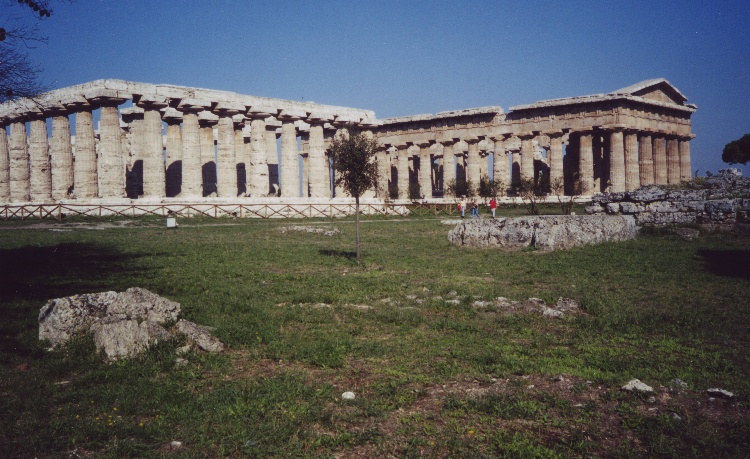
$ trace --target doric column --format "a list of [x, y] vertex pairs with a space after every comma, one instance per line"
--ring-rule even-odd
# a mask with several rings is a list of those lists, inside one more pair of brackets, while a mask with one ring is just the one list
[[449, 184], [455, 186], [456, 178], [456, 169], [454, 151], [454, 139], [449, 140], [445, 140], [441, 142], [443, 146], [443, 186], [444, 190]]
[[550, 147], [548, 155], [548, 163], [550, 174], [550, 186], [553, 187], [556, 185], [563, 186], [564, 182], [563, 155], [562, 149], [564, 132], [560, 131], [553, 131], [546, 133], [550, 140]]
[[639, 143], [640, 163], [640, 184], [643, 186], [654, 184], [654, 166], [652, 146], [652, 139], [650, 134], [646, 133], [640, 135]]
[[30, 200], [34, 202], [51, 202], [51, 179], [49, 153], [46, 120], [42, 113], [36, 113], [30, 123], [28, 144], [29, 154], [29, 166]]
[[419, 168], [419, 177], [420, 191], [423, 196], [433, 198], [432, 179], [431, 175], [432, 169], [432, 165], [430, 151], [430, 142], [422, 142], [417, 145], [420, 147], [419, 154], [420, 167]]
[[247, 194], [252, 197], [260, 197], [267, 196], [269, 191], [269, 181], [267, 159], [267, 144], [265, 120], [270, 114], [262, 111], [252, 110], [247, 114], [251, 121], [250, 150], [250, 163], [247, 167]]
[[479, 143], [481, 139], [477, 137], [465, 139], [468, 145], [467, 156], [467, 181], [470, 181], [474, 187], [478, 187], [480, 179], [480, 166]]
[[521, 153], [520, 148], [521, 147], [510, 150], [511, 160], [511, 185], [514, 187], [518, 187], [521, 182]]
[[679, 149], [680, 171], [680, 181], [690, 181], [692, 178], [691, 162], [690, 149], [690, 142], [693, 136], [687, 136], [679, 139]]
[[594, 168], [593, 159], [592, 132], [590, 131], [580, 132], [579, 139], [579, 177], [581, 192], [582, 195], [590, 195], [595, 193], [594, 186]]
[[680, 163], [678, 139], [673, 136], [668, 136], [666, 142], [667, 170], [668, 180], [668, 184], [680, 184]]
[[299, 128], [300, 140], [300, 155], [302, 158], [302, 166], [301, 181], [302, 197], [306, 198], [310, 197], [309, 174], [309, 158], [310, 146], [309, 125], [306, 123], [302, 123]]
[[611, 129], [613, 129], [610, 133], [610, 141], [609, 162], [610, 166], [609, 187], [609, 192], [620, 192], [625, 191], [625, 153], [623, 133], [622, 128], [618, 126]]
[[68, 116], [68, 111], [64, 106], [60, 105], [49, 109], [52, 116], [52, 126], [50, 143], [49, 147], [50, 151], [51, 175], [51, 190], [53, 200], [57, 201], [68, 198], [72, 192], [74, 184], [73, 161], [73, 154], [70, 129], [70, 124]]
[[328, 120], [327, 116], [314, 113], [307, 117], [307, 121], [310, 125], [309, 136], [309, 147], [308, 160], [310, 197], [317, 198], [330, 198], [330, 180], [328, 175], [328, 170], [327, 157], [325, 153], [325, 136], [323, 126]]
[[164, 151], [162, 122], [160, 109], [168, 106], [163, 97], [150, 97], [142, 96], [137, 105], [144, 109], [144, 117], [142, 133], [143, 161], [143, 193], [145, 197], [166, 197], [166, 189]]
[[267, 144], [266, 150], [267, 156], [266, 160], [267, 162], [269, 185], [268, 194], [271, 196], [277, 196], [280, 187], [278, 147], [277, 140], [280, 137], [281, 122], [272, 116], [265, 120], [265, 126], [266, 132], [265, 137]]
[[98, 97], [93, 100], [100, 107], [99, 140], [98, 150], [99, 154], [98, 160], [99, 196], [103, 198], [121, 198], [126, 196], [125, 164], [121, 142], [121, 132], [118, 108], [126, 99], [117, 97]]
[[520, 176], [521, 180], [534, 180], [534, 143], [533, 143], [535, 135], [532, 133], [523, 133], [518, 135], [521, 140], [521, 153]]
[[403, 145], [397, 145], [398, 151], [397, 173], [398, 175], [397, 179], [398, 187], [398, 199], [407, 199], [409, 196], [409, 152], [408, 147], [410, 146], [405, 144]]
[[182, 114], [177, 110], [169, 107], [164, 110], [162, 118], [167, 123], [166, 132], [166, 170], [165, 174], [166, 186], [166, 197], [174, 197], [180, 195], [182, 184], [182, 160], [183, 156], [182, 135], [180, 125], [182, 121]]
[[93, 121], [92, 108], [90, 104], [79, 103], [75, 105], [76, 111], [74, 157], [74, 193], [77, 199], [85, 199], [97, 197], [98, 193], [97, 160], [94, 128]]
[[178, 110], [182, 112], [183, 119], [182, 128], [182, 164], [181, 173], [182, 177], [181, 192], [181, 196], [187, 198], [197, 198], [203, 196], [202, 187], [201, 139], [200, 127], [198, 113], [210, 106], [210, 102], [190, 99], [183, 99], [178, 106]]
[[667, 163], [667, 158], [665, 140], [664, 136], [661, 134], [655, 134], [653, 137], [653, 153], [654, 169], [655, 185], [664, 185], [668, 184]]
[[388, 187], [390, 175], [389, 150], [384, 147], [386, 146], [380, 146], [376, 153], [376, 159], [378, 175], [376, 189], [376, 197], [380, 199], [385, 199], [388, 197], [389, 187]]
[[238, 196], [247, 196], [247, 165], [249, 164], [250, 152], [250, 145], [249, 141], [250, 127], [245, 124], [246, 119], [244, 113], [233, 116], [235, 156], [236, 164], [236, 169], [237, 190]]
[[625, 135], [625, 166], [625, 190], [628, 191], [634, 190], [640, 187], [640, 181], [638, 157], [638, 141], [637, 132], [630, 130]]
[[3, 121], [0, 125], [0, 203], [6, 203], [10, 202], [10, 167], [8, 143], [5, 120], [0, 120]]
[[120, 110], [120, 114], [124, 123], [126, 124], [126, 132], [124, 141], [122, 141], [123, 153], [125, 159], [126, 175], [126, 193], [129, 198], [136, 199], [143, 194], [143, 133], [144, 111], [141, 107], [134, 106]]
[[279, 118], [282, 124], [281, 131], [281, 162], [280, 166], [281, 172], [281, 197], [300, 197], [299, 168], [299, 154], [297, 142], [297, 134], [295, 126], [295, 122], [306, 116], [306, 113], [289, 109], [280, 111]]
[[238, 193], [237, 166], [237, 162], [235, 143], [235, 130], [233, 116], [245, 111], [245, 106], [227, 103], [219, 103], [213, 111], [218, 115], [217, 150], [217, 193], [218, 197], [237, 197]]
[[10, 127], [9, 150], [9, 156], [10, 166], [9, 170], [10, 180], [9, 179], [11, 202], [26, 202], [30, 200], [29, 165], [29, 158], [27, 141], [26, 136], [26, 126], [24, 118], [17, 118], [11, 121]]
[[218, 117], [209, 111], [203, 111], [198, 114], [198, 118], [200, 129], [200, 141], [201, 151], [200, 158], [202, 174], [203, 190], [203, 196], [209, 196], [217, 193], [216, 147], [215, 143], [214, 128], [218, 122]]

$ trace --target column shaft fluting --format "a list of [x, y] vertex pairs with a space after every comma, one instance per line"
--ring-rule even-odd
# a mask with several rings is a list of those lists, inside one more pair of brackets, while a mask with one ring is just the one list
[[665, 140], [663, 136], [653, 136], [653, 153], [654, 169], [655, 185], [664, 185], [668, 184], [667, 163]]
[[432, 165], [429, 144], [422, 144], [420, 147], [420, 154], [419, 156], [420, 160], [419, 177], [420, 191], [422, 195], [429, 198], [433, 198], [432, 179], [431, 175], [432, 169]]
[[235, 151], [235, 143], [234, 124], [231, 115], [224, 113], [219, 116], [218, 127], [217, 166], [217, 193], [218, 197], [237, 197], [237, 175]]
[[610, 161], [609, 192], [620, 192], [625, 191], [625, 153], [623, 132], [619, 130], [616, 130], [610, 133], [610, 152], [609, 157]]
[[244, 126], [244, 120], [240, 122], [235, 121], [234, 126], [234, 132], [235, 142], [234, 140], [236, 165], [237, 195], [240, 196], [246, 196], [247, 190], [247, 174], [246, 167], [248, 163], [249, 155], [249, 145], [246, 146], [243, 130]]
[[46, 119], [35, 119], [30, 122], [29, 141], [30, 196], [30, 199], [35, 202], [51, 202], [51, 177], [49, 155], [49, 149], [46, 124]]
[[10, 165], [8, 143], [6, 127], [5, 125], [0, 125], [0, 202], [5, 203], [10, 202]]
[[327, 158], [325, 154], [325, 147], [324, 130], [322, 124], [315, 123], [311, 125], [309, 135], [309, 148], [308, 163], [310, 196], [314, 198], [330, 198], [330, 194]]
[[398, 195], [399, 199], [407, 199], [409, 196], [409, 153], [408, 146], [398, 146], [398, 161], [397, 165], [398, 181]]
[[467, 181], [470, 181], [473, 187], [478, 188], [480, 179], [480, 168], [479, 139], [467, 139], [468, 146], [467, 155]]
[[680, 162], [677, 137], [668, 137], [666, 143], [666, 147], [668, 184], [680, 184]]
[[100, 130], [98, 170], [99, 178], [99, 195], [103, 198], [119, 198], [125, 196], [125, 167], [121, 143], [121, 132], [117, 105], [102, 105], [100, 112]]
[[642, 186], [654, 184], [654, 166], [652, 146], [653, 146], [651, 135], [641, 135], [639, 142], [640, 164], [640, 183]]
[[182, 188], [183, 155], [182, 134], [179, 119], [169, 119], [167, 122], [166, 135], [166, 191], [167, 197], [175, 197], [181, 194]]
[[203, 190], [203, 195], [208, 196], [217, 192], [216, 155], [216, 149], [214, 139], [214, 134], [213, 127], [216, 123], [212, 120], [203, 120], [199, 118], [200, 132], [200, 159], [202, 176]]
[[558, 186], [562, 187], [564, 183], [563, 157], [562, 148], [562, 135], [551, 135], [550, 138], [549, 160], [550, 178], [550, 186]]
[[98, 194], [97, 159], [96, 152], [95, 137], [92, 112], [88, 110], [76, 112], [75, 133], [74, 166], [74, 190], [76, 198], [95, 198]]
[[680, 172], [680, 181], [690, 181], [692, 177], [691, 163], [690, 150], [690, 138], [684, 139], [679, 139], [679, 150]]
[[376, 158], [378, 174], [376, 188], [376, 197], [380, 199], [386, 199], [388, 196], [388, 185], [390, 173], [390, 166], [387, 151], [381, 147], [376, 151]]
[[201, 139], [199, 122], [197, 113], [188, 111], [184, 111], [183, 116], [182, 147], [183, 151], [182, 158], [182, 197], [196, 198], [203, 196], [202, 189], [201, 148]]
[[299, 155], [296, 134], [296, 129], [294, 125], [294, 120], [282, 120], [281, 143], [281, 196], [286, 197], [299, 197], [300, 193], [299, 182]]
[[640, 187], [640, 181], [638, 157], [638, 138], [636, 132], [628, 132], [625, 136], [625, 187], [626, 191], [634, 190]]
[[[278, 149], [276, 131], [276, 126], [267, 122], [265, 127], [266, 153], [266, 166], [268, 170], [268, 190], [265, 192], [272, 196], [276, 196], [277, 193], [280, 186]], [[275, 122], [275, 119], [271, 118], [271, 121]]]
[[146, 107], [144, 111], [143, 132], [143, 188], [144, 196], [149, 197], [165, 197], [166, 193], [164, 157], [161, 114], [157, 108]]
[[51, 172], [52, 188], [52, 199], [59, 200], [67, 198], [73, 190], [74, 183], [73, 162], [73, 155], [70, 130], [70, 122], [67, 114], [59, 114], [52, 117], [52, 136], [50, 142]]
[[259, 117], [254, 117], [251, 123], [250, 152], [250, 164], [248, 169], [247, 186], [248, 194], [252, 197], [261, 197], [268, 195], [269, 185], [269, 181], [267, 159], [267, 144], [265, 122], [263, 118]]
[[443, 142], [443, 185], [444, 189], [451, 184], [455, 189], [456, 175], [456, 168], [454, 152], [454, 146], [453, 142]]
[[10, 178], [9, 182], [10, 188], [11, 201], [16, 202], [25, 202], [30, 200], [29, 165], [29, 158], [27, 141], [26, 136], [26, 124], [22, 121], [16, 121], [11, 123], [9, 144]]
[[520, 177], [522, 181], [530, 180], [534, 180], [534, 150], [533, 137], [525, 136], [527, 137], [522, 137], [521, 144], [521, 152]]
[[582, 195], [590, 195], [595, 193], [594, 184], [594, 169], [592, 135], [591, 133], [585, 133], [580, 135], [579, 140], [579, 177], [581, 192]]

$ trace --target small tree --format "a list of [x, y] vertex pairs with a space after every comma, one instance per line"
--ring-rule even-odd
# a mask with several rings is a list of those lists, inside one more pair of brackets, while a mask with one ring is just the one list
[[581, 185], [580, 181], [576, 180], [573, 185], [574, 191], [571, 195], [565, 195], [565, 182], [563, 178], [557, 178], [552, 180], [550, 185], [552, 194], [556, 196], [562, 212], [565, 216], [571, 213], [574, 202], [574, 196], [580, 193]]
[[725, 145], [722, 154], [722, 160], [729, 164], [747, 164], [750, 160], [750, 134], [745, 134], [744, 136]]
[[539, 215], [539, 200], [543, 193], [538, 184], [535, 184], [533, 179], [522, 179], [516, 188], [516, 192], [528, 207], [528, 211], [530, 215]]
[[341, 186], [351, 196], [355, 198], [356, 244], [356, 261], [359, 265], [361, 260], [360, 251], [360, 232], [359, 217], [360, 197], [364, 192], [377, 186], [378, 176], [377, 165], [374, 160], [378, 145], [377, 141], [370, 139], [363, 133], [357, 130], [355, 126], [349, 124], [344, 135], [336, 136], [331, 145], [329, 153], [333, 160], [334, 167], [337, 172], [336, 185]]

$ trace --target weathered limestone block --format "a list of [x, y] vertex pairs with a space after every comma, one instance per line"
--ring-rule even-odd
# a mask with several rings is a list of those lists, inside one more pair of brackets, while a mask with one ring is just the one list
[[469, 220], [460, 223], [449, 233], [448, 237], [452, 244], [463, 246], [479, 246], [517, 248], [532, 246], [544, 250], [562, 249], [608, 241], [621, 241], [635, 238], [638, 230], [635, 219], [631, 216], [589, 215], [591, 216], [534, 216], [506, 219]]
[[611, 202], [606, 204], [606, 212], [609, 214], [616, 214], [620, 213], [621, 208], [620, 207], [620, 203], [616, 202]]
[[208, 352], [220, 352], [224, 350], [224, 344], [214, 337], [207, 329], [189, 321], [181, 320], [176, 325], [176, 329], [182, 334], [192, 341], [201, 349]]
[[9, 167], [10, 169], [9, 154], [7, 140], [7, 134], [5, 126], [0, 126], [0, 202], [10, 202], [10, 180]]
[[720, 200], [714, 200], [706, 201], [705, 206], [705, 211], [710, 214], [727, 213], [731, 213], [736, 212], [737, 208], [736, 201], [733, 199], [724, 199]]
[[635, 214], [641, 212], [645, 209], [645, 206], [637, 204], [630, 202], [620, 202], [620, 208], [622, 213], [628, 215]]
[[137, 320], [123, 320], [114, 322], [106, 323], [101, 322], [93, 324], [90, 329], [93, 335], [96, 348], [103, 350], [108, 359], [112, 360], [132, 356], [144, 351], [151, 345], [163, 341], [169, 340], [171, 336], [164, 328], [157, 324], [149, 321], [144, 321], [139, 324]]
[[651, 202], [665, 199], [667, 195], [667, 191], [659, 187], [655, 186], [649, 186], [647, 187], [643, 187], [635, 191], [631, 191], [628, 195], [630, 199], [635, 202]]

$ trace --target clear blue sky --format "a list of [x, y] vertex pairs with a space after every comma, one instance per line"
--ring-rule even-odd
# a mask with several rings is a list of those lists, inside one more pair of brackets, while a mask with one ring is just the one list
[[[714, 171], [727, 166], [720, 159], [723, 145], [750, 132], [750, 0], [611, 1], [607, 0], [531, 1], [295, 1], [79, 0], [72, 4], [58, 4], [54, 15], [40, 24], [50, 43], [32, 50], [32, 57], [44, 66], [43, 79], [56, 88], [103, 78], [203, 87], [256, 95], [373, 109], [380, 118], [492, 105], [509, 106], [553, 98], [608, 92], [647, 79], [665, 77], [699, 107], [693, 118], [693, 169]], [[744, 175], [750, 175], [750, 166], [743, 167]]]

